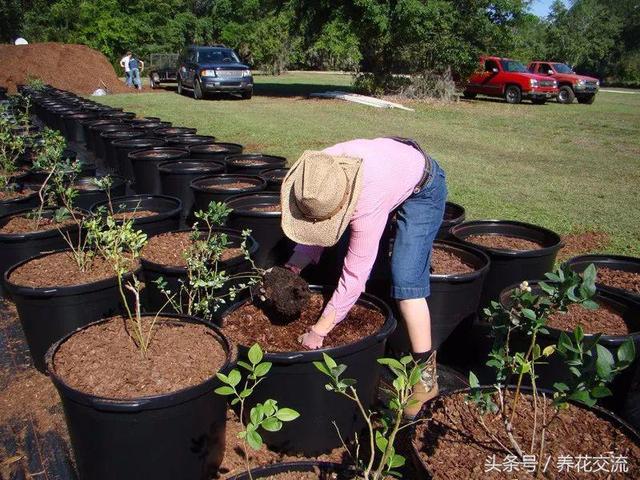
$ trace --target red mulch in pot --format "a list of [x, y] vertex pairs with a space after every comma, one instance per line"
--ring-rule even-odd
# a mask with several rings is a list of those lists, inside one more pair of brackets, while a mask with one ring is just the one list
[[97, 257], [93, 259], [86, 271], [81, 271], [70, 252], [59, 252], [26, 262], [11, 273], [9, 280], [15, 284], [34, 288], [57, 287], [88, 284], [115, 277], [115, 272], [112, 265], [101, 257]]
[[622, 289], [636, 294], [640, 294], [640, 274], [636, 273], [613, 269], [605, 267], [597, 267], [597, 282], [607, 286]]
[[235, 160], [232, 160], [230, 163], [233, 165], [252, 166], [250, 167], [264, 166], [268, 165], [268, 162], [263, 161], [259, 160], [247, 159], [239, 159]]
[[503, 235], [495, 235], [481, 234], [479, 235], [473, 235], [466, 237], [466, 241], [479, 245], [490, 248], [505, 250], [524, 251], [537, 250], [543, 248], [545, 246], [538, 242], [511, 236]]
[[159, 212], [148, 210], [137, 210], [133, 211], [118, 212], [113, 214], [113, 218], [116, 220], [126, 220], [142, 218], [153, 216], [158, 214]]
[[255, 187], [256, 185], [255, 183], [239, 181], [235, 182], [206, 185], [203, 188], [210, 191], [217, 190], [223, 190], [242, 189], [246, 188]]
[[[199, 384], [215, 375], [227, 359], [225, 353], [209, 328], [204, 325], [186, 323], [160, 317], [154, 328], [153, 338], [146, 357], [142, 357], [141, 353], [129, 335], [122, 318], [113, 318], [106, 322], [94, 325], [76, 333], [61, 345], [53, 359], [55, 372], [69, 385], [83, 392], [107, 398], [128, 399], [168, 393]], [[147, 332], [151, 317], [143, 317], [143, 327]]]
[[262, 206], [252, 207], [251, 206], [250, 211], [263, 212], [281, 212], [281, 205], [279, 204], [275, 204], [273, 205]]
[[560, 330], [573, 331], [577, 325], [581, 325], [585, 333], [590, 334], [601, 333], [607, 335], [627, 335], [632, 333], [621, 315], [614, 309], [610, 306], [602, 302], [597, 310], [589, 310], [577, 304], [570, 304], [567, 313], [557, 312], [550, 316], [547, 325]]
[[[192, 245], [191, 232], [170, 232], [155, 236], [150, 238], [148, 242], [142, 250], [141, 257], [148, 261], [162, 265], [177, 267], [186, 267], [186, 262], [184, 254]], [[243, 255], [242, 249], [238, 247], [232, 247], [225, 250], [221, 256], [221, 261], [227, 261]]]
[[446, 249], [435, 247], [434, 246], [431, 257], [431, 274], [438, 275], [446, 275], [470, 273], [476, 270], [474, 267], [466, 262], [456, 253]]
[[6, 201], [26, 197], [35, 193], [33, 190], [25, 189], [21, 191], [15, 191], [11, 190], [7, 191], [0, 191], [0, 201]]
[[42, 218], [38, 220], [21, 216], [14, 216], [9, 219], [7, 223], [0, 228], [0, 233], [5, 234], [20, 234], [33, 233], [64, 228], [74, 224], [73, 220], [67, 220], [60, 222], [56, 222], [52, 219], [48, 218]]
[[[306, 332], [319, 319], [325, 304], [325, 298], [320, 294], [312, 294], [298, 319], [287, 324], [274, 324], [260, 308], [248, 302], [223, 318], [223, 332], [234, 342], [241, 345], [250, 346], [255, 343], [259, 343], [266, 351], [273, 352], [300, 351], [306, 349], [298, 341], [298, 337]], [[385, 318], [380, 311], [356, 304], [351, 310], [345, 319], [336, 326], [325, 339], [323, 347], [335, 347], [353, 343], [379, 331], [384, 324]]]
[[[493, 480], [516, 479], [532, 479], [535, 475], [526, 471], [520, 463], [519, 470], [508, 473], [504, 471], [486, 471], [485, 463], [495, 457], [498, 464], [502, 463], [507, 455], [487, 433], [480, 423], [480, 413], [475, 405], [466, 403], [466, 393], [439, 397], [434, 401], [427, 414], [426, 421], [418, 425], [414, 439], [423, 463], [427, 465], [434, 478], [447, 480], [474, 479]], [[551, 458], [546, 472], [541, 477], [550, 479], [623, 478], [635, 478], [640, 470], [640, 447], [609, 423], [593, 412], [572, 406], [568, 409], [559, 411], [556, 417], [551, 400], [547, 399], [546, 416], [549, 423], [545, 439], [544, 460]], [[579, 473], [575, 470], [559, 472], [557, 464], [560, 458], [571, 454], [576, 462], [578, 455], [609, 458], [609, 451], [615, 456], [626, 456], [629, 474]], [[514, 419], [514, 435], [522, 447], [529, 450], [534, 422], [533, 397], [523, 394]], [[503, 445], [510, 446], [499, 417], [492, 414], [481, 416], [489, 431], [500, 439]], [[538, 408], [538, 433], [542, 420], [541, 398]], [[537, 456], [539, 446], [534, 450]]]
[[608, 234], [604, 232], [592, 231], [577, 233], [572, 233], [562, 236], [562, 240], [565, 245], [559, 250], [557, 260], [560, 262], [578, 255], [587, 254], [605, 250], [610, 243], [610, 238]]

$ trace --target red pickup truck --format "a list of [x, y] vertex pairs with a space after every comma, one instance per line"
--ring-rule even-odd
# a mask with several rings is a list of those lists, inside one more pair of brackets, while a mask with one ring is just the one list
[[507, 103], [516, 104], [527, 98], [536, 104], [543, 104], [548, 100], [554, 98], [558, 95], [558, 85], [555, 79], [530, 73], [522, 63], [509, 59], [497, 57], [482, 57], [479, 70], [472, 74], [467, 83], [463, 94], [465, 98], [474, 98], [478, 94], [500, 97], [504, 97]]
[[563, 63], [542, 61], [534, 61], [529, 64], [528, 68], [531, 73], [554, 79], [558, 82], [559, 90], [557, 101], [563, 104], [571, 104], [575, 98], [582, 104], [592, 104], [599, 89], [599, 80], [595, 78], [576, 74], [569, 66]]

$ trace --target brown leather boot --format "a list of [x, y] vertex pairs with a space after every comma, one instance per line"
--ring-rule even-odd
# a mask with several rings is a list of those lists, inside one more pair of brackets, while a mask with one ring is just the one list
[[415, 401], [405, 408], [403, 415], [406, 420], [413, 420], [425, 403], [435, 398], [438, 394], [437, 372], [436, 361], [436, 352], [434, 351], [427, 361], [423, 369], [420, 382], [415, 385], [410, 400]]

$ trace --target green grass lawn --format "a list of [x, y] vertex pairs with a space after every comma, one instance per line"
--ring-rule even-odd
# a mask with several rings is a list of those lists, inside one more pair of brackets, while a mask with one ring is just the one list
[[604, 250], [640, 256], [640, 95], [600, 93], [593, 105], [561, 105], [553, 103], [538, 107], [527, 103], [514, 106], [490, 99], [480, 99], [449, 104], [404, 102], [416, 112], [380, 109], [340, 101], [305, 99], [308, 92], [349, 88], [351, 76], [304, 73], [276, 76], [257, 76], [254, 98], [249, 101], [222, 99], [195, 101], [172, 92], [116, 95], [100, 98], [102, 102], [144, 115], [160, 117], [177, 125], [196, 127], [199, 133], [215, 135], [220, 140], [242, 143], [246, 150], [285, 155], [292, 163], [304, 149], [318, 149], [352, 138], [396, 135], [416, 138], [426, 150], [439, 161], [446, 171], [451, 200], [464, 205], [469, 219], [493, 218], [522, 220], [544, 226], [563, 234], [592, 231], [608, 233], [610, 241]]

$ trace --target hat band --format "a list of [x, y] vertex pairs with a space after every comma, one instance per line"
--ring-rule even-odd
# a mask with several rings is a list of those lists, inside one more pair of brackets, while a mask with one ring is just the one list
[[308, 213], [308, 209], [306, 207], [302, 202], [298, 201], [297, 197], [294, 194], [294, 200], [298, 208], [303, 214], [306, 219], [311, 221], [316, 222], [327, 220], [331, 218], [339, 212], [344, 206], [348, 200], [349, 196], [350, 189], [346, 188], [344, 192], [343, 196], [337, 207], [327, 214], [322, 216], [319, 216]]

